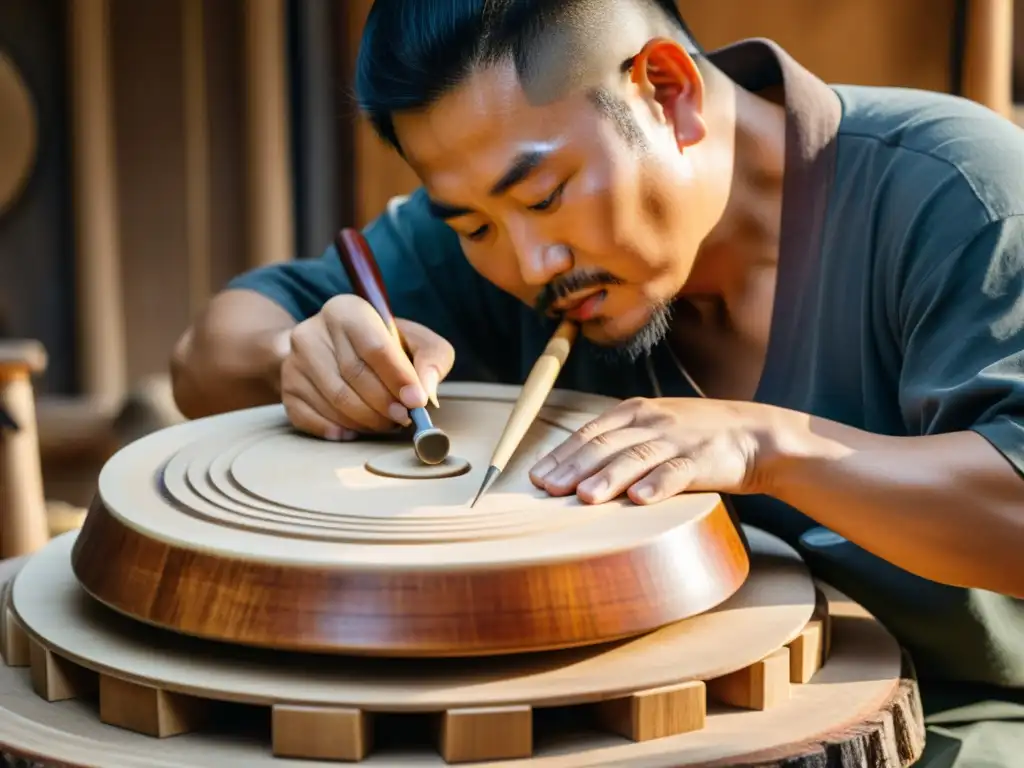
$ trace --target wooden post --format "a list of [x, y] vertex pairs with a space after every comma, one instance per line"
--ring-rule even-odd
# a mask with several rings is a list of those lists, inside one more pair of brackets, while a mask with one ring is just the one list
[[120, 264], [113, 107], [109, 45], [109, 0], [75, 0], [68, 4], [69, 22], [69, 73], [71, 85], [73, 178], [78, 296], [78, 326], [82, 365], [81, 375], [84, 394], [105, 404], [116, 405], [125, 396], [127, 385], [125, 326]]
[[351, 220], [340, 211], [337, 190], [340, 177], [336, 172], [339, 150], [337, 123], [343, 122], [342, 114], [349, 108], [338, 96], [349, 88], [349, 81], [338, 82], [334, 68], [338, 40], [336, 36], [336, 17], [345, 12], [343, 6], [332, 0], [304, 0], [295, 7], [298, 45], [304, 52], [295, 80], [302, 112], [301, 131], [296, 144], [302, 147], [297, 164], [304, 203], [296, 223], [300, 256], [319, 256], [341, 226], [351, 225]]
[[189, 316], [194, 319], [206, 304], [211, 294], [210, 156], [210, 130], [207, 102], [205, 41], [203, 7], [204, 0], [184, 0], [182, 5], [183, 41], [183, 104], [185, 151], [186, 203], [185, 207], [189, 297]]
[[294, 254], [294, 224], [290, 151], [290, 136], [287, 77], [285, 0], [247, 0], [245, 4], [245, 50], [247, 85], [246, 91], [248, 230], [248, 260], [251, 268], [291, 259]]
[[1007, 118], [1013, 118], [1012, 87], [1013, 57], [1013, 0], [968, 0], [966, 24], [966, 34], [962, 78], [962, 91], [964, 96], [986, 106]]
[[35, 342], [0, 342], [0, 410], [8, 423], [0, 426], [0, 558], [5, 559], [30, 554], [45, 545], [49, 538], [41, 466], [34, 396], [31, 376], [42, 372], [46, 366], [46, 355], [42, 345]]
[[[354, 226], [363, 227], [384, 212], [390, 199], [397, 195], [409, 194], [420, 186], [420, 182], [410, 167], [397, 153], [378, 138], [368, 121], [360, 117], [356, 122], [353, 133], [354, 175]], [[348, 0], [344, 5], [347, 16], [347, 37], [344, 43], [349, 55], [348, 71], [353, 73], [367, 15], [373, 0]]]

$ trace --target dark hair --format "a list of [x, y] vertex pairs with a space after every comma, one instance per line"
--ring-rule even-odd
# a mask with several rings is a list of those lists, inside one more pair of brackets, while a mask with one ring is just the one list
[[[391, 117], [395, 112], [427, 107], [462, 82], [477, 67], [513, 59], [522, 78], [541, 33], [561, 25], [570, 26], [586, 39], [587, 27], [609, 9], [608, 0], [375, 0], [366, 21], [356, 67], [356, 92], [359, 104], [380, 137], [401, 153]], [[693, 54], [702, 54], [673, 0], [632, 0], [638, 11]], [[624, 118], [620, 109], [609, 108], [610, 98], [594, 92], [592, 101], [604, 113], [618, 122]], [[619, 126], [625, 136], [636, 132], [627, 126]]]

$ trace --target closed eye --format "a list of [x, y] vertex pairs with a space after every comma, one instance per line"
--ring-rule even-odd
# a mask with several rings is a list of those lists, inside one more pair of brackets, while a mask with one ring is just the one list
[[[530, 210], [541, 212], [550, 210], [554, 204], [558, 202], [568, 182], [568, 179], [555, 188], [547, 198], [538, 203], [528, 206]], [[475, 241], [481, 240], [489, 232], [489, 225], [483, 225], [465, 236], [468, 240]]]
[[563, 182], [544, 200], [533, 205], [528, 206], [530, 210], [539, 211], [544, 211], [549, 209], [558, 199], [564, 190], [567, 182]]

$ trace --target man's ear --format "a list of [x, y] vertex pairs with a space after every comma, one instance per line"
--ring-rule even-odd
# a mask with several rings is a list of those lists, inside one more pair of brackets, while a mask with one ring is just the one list
[[658, 104], [674, 132], [680, 151], [701, 141], [706, 134], [706, 125], [703, 117], [704, 83], [696, 64], [687, 51], [675, 41], [668, 38], [652, 38], [632, 60], [631, 79], [638, 87], [644, 97], [652, 100]]

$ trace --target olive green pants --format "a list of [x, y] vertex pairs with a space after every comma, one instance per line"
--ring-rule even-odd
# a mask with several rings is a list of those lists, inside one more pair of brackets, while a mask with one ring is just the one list
[[1024, 768], [1024, 691], [1001, 691], [995, 696], [990, 688], [983, 698], [963, 689], [939, 688], [922, 683], [921, 690], [927, 731], [925, 752], [913, 768]]

